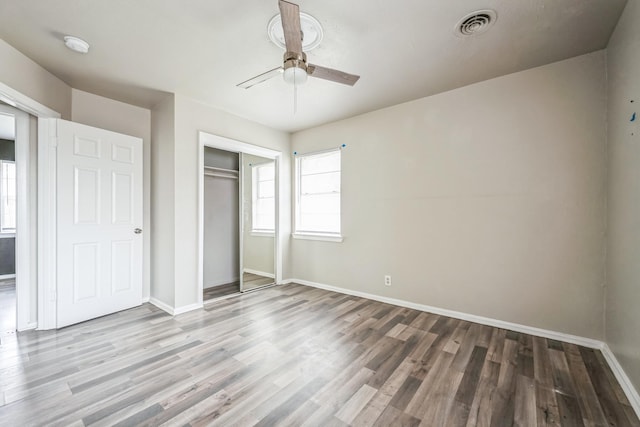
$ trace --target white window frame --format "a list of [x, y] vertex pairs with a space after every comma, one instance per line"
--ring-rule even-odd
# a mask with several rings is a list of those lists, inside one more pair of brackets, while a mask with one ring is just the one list
[[[269, 162], [265, 163], [251, 164], [252, 188], [252, 206], [251, 204], [252, 216], [251, 231], [252, 235], [274, 236], [275, 230], [275, 162]], [[258, 211], [257, 207], [259, 203], [259, 198], [266, 199], [272, 199], [274, 206], [273, 226], [270, 228], [259, 228], [255, 226], [257, 222]], [[272, 180], [274, 188], [272, 197], [260, 197], [259, 187], [259, 181], [260, 169], [264, 168], [269, 167], [273, 169], [273, 178]]]
[[[295, 212], [294, 219], [294, 230], [292, 237], [296, 239], [312, 240], [316, 240], [334, 242], [343, 242], [342, 229], [342, 220], [341, 216], [342, 206], [342, 201], [340, 196], [340, 212], [339, 231], [333, 232], [299, 229], [301, 210], [300, 212], [302, 195], [301, 192], [301, 163], [304, 158], [325, 155], [336, 152], [340, 155], [340, 182], [342, 185], [342, 157], [340, 148], [299, 154], [295, 154], [295, 177], [294, 184], [295, 188], [294, 193]], [[341, 196], [341, 184], [339, 193]]]
[[[5, 187], [4, 164], [13, 164], [15, 169], [15, 161], [7, 160], [0, 160], [0, 233], [5, 234], [9, 234], [14, 235], [16, 231], [16, 227], [8, 228], [5, 227], [4, 220], [6, 206], [5, 199]], [[17, 220], [17, 201], [14, 201], [14, 216]], [[14, 183], [17, 187], [17, 172], [14, 168], [14, 178], [13, 176]], [[17, 188], [14, 188], [14, 193], [16, 192]]]

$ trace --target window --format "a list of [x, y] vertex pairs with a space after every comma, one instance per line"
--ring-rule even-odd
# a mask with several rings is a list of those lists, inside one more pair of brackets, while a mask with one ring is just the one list
[[273, 233], [275, 230], [275, 175], [274, 162], [252, 165], [252, 232], [264, 232]]
[[0, 182], [0, 232], [11, 233], [15, 232], [16, 226], [16, 172], [15, 163], [12, 161], [1, 160], [0, 163], [1, 167]]
[[332, 236], [339, 237], [341, 230], [340, 212], [341, 170], [341, 151], [338, 149], [327, 152], [303, 155], [297, 155], [296, 160], [296, 211], [295, 234], [302, 234]]

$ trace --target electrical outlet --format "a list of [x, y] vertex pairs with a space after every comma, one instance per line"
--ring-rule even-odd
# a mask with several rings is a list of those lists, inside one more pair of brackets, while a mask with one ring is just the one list
[[391, 276], [389, 275], [385, 275], [384, 278], [384, 282], [385, 286], [390, 286], [392, 285]]

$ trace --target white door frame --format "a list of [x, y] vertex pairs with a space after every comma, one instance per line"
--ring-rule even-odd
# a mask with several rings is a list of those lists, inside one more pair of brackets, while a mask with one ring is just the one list
[[[15, 120], [18, 127], [16, 134], [24, 134], [29, 131], [29, 120], [26, 113], [36, 116], [38, 120], [38, 220], [38, 230], [37, 242], [38, 264], [37, 277], [33, 277], [31, 270], [34, 261], [31, 256], [35, 242], [31, 227], [33, 220], [31, 213], [31, 206], [27, 197], [21, 197], [18, 202], [17, 209], [18, 218], [26, 219], [17, 223], [16, 238], [16, 280], [17, 326], [18, 330], [32, 329], [41, 326], [42, 317], [41, 306], [43, 298], [38, 298], [30, 292], [33, 282], [37, 280], [38, 295], [43, 295], [42, 280], [47, 278], [41, 264], [43, 256], [51, 252], [55, 253], [55, 246], [45, 247], [42, 239], [43, 225], [40, 220], [47, 217], [48, 212], [41, 203], [41, 183], [45, 180], [41, 169], [40, 146], [42, 142], [40, 127], [43, 118], [59, 118], [60, 114], [27, 96], [0, 82], [0, 100], [23, 112], [22, 114], [17, 113], [16, 119], [20, 115], [24, 120]], [[32, 153], [30, 149], [30, 140], [27, 136], [26, 143], [16, 141], [16, 164], [21, 168], [22, 172], [18, 172], [17, 183], [18, 194], [28, 195], [35, 184], [30, 178], [31, 174], [29, 170], [30, 160]], [[31, 313], [32, 302], [38, 299], [38, 313]]]
[[[244, 153], [274, 159], [275, 163], [275, 168], [277, 172], [275, 178], [275, 213], [276, 217], [275, 232], [275, 254], [276, 284], [282, 283], [282, 266], [281, 245], [279, 232], [281, 223], [281, 219], [279, 206], [280, 198], [281, 152], [228, 138], [200, 131], [199, 131], [198, 200], [198, 303], [203, 304], [203, 265], [204, 243], [204, 148], [209, 147], [239, 153]], [[242, 249], [242, 233], [239, 238]], [[242, 218], [242, 212], [240, 214]], [[242, 225], [240, 227], [242, 231]]]

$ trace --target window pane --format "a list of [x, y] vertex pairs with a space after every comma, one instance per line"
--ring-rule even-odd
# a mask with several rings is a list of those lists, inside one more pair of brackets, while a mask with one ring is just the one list
[[340, 233], [341, 167], [340, 157], [342, 152], [338, 150], [332, 152], [303, 156], [298, 159], [297, 180], [299, 187], [296, 193], [297, 200], [296, 231], [303, 232], [334, 233]]
[[3, 231], [15, 230], [16, 226], [16, 172], [15, 163], [4, 161], [2, 163], [2, 188], [0, 192], [2, 196], [1, 204], [2, 204], [0, 223]]
[[298, 229], [300, 231], [323, 232], [340, 233], [340, 214], [306, 214], [301, 217], [300, 223]]
[[263, 181], [258, 183], [258, 193], [257, 197], [260, 198], [273, 198], [275, 193], [275, 188], [275, 183], [272, 179], [268, 181]]
[[274, 172], [274, 166], [275, 165], [271, 164], [270, 165], [258, 166], [258, 180], [261, 181], [270, 180], [274, 180], [275, 175]]
[[274, 231], [275, 227], [275, 172], [274, 163], [257, 165], [252, 168], [253, 179], [252, 180], [253, 185], [252, 190], [252, 229], [256, 231]]
[[300, 200], [300, 212], [302, 215], [307, 214], [314, 214], [318, 213], [325, 214], [340, 214], [340, 194], [324, 194], [320, 195], [302, 196]]
[[332, 193], [336, 193], [340, 192], [340, 172], [331, 172], [327, 173], [302, 176], [300, 182], [302, 195], [303, 194]]
[[254, 217], [253, 230], [275, 230], [275, 207], [274, 198], [269, 199], [261, 199], [257, 200], [254, 206], [255, 211], [254, 213]]
[[305, 175], [325, 172], [340, 171], [340, 151], [337, 151], [329, 153], [307, 156], [302, 157], [300, 162], [301, 170], [301, 175]]

